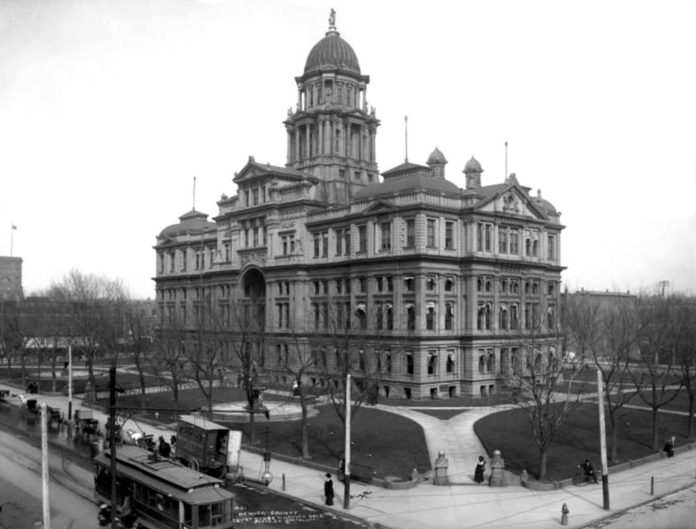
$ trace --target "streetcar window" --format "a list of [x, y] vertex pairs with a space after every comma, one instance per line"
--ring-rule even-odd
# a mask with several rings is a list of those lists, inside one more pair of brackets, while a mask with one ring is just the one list
[[211, 505], [211, 525], [213, 526], [222, 525], [224, 520], [224, 511], [222, 503], [215, 503]]
[[192, 508], [190, 504], [184, 503], [184, 523], [188, 525], [192, 525], [193, 521], [192, 520]]
[[205, 527], [211, 525], [211, 505], [199, 505], [198, 512], [198, 523], [199, 527]]

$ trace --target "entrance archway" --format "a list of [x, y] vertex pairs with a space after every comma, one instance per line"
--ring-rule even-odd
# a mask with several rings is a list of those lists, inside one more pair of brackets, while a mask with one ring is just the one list
[[265, 278], [261, 271], [255, 268], [252, 268], [243, 274], [242, 283], [242, 287], [244, 310], [245, 319], [248, 324], [256, 324], [260, 330], [265, 328], [265, 305], [266, 285]]

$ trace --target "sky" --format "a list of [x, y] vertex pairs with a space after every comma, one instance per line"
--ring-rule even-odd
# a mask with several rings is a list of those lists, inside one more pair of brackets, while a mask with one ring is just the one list
[[220, 196], [237, 192], [232, 179], [252, 154], [258, 162], [285, 165], [286, 133], [282, 122], [297, 99], [295, 77], [301, 75], [309, 51], [328, 29], [329, 10], [335, 8], [337, 29], [358, 55], [362, 73], [370, 76], [366, 99], [381, 121], [377, 137], [377, 160], [382, 173], [405, 159], [404, 116], [408, 115], [408, 160], [422, 165], [436, 146], [448, 158], [446, 177], [464, 188], [463, 166], [472, 155], [483, 165], [482, 184], [502, 183], [506, 171], [561, 210], [563, 282], [570, 290], [655, 291], [659, 281], [669, 281], [671, 291], [696, 293], [696, 35], [696, 0], [463, 0], [457, 1], [267, 0], [0, 0], [0, 254], [22, 257], [25, 295], [45, 289], [72, 269], [122, 280], [133, 297], [153, 298], [156, 234], [193, 208], [196, 177], [195, 208], [214, 217]]

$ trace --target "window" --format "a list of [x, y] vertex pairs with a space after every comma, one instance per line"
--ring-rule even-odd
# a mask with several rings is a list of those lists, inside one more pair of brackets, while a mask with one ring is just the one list
[[435, 291], [436, 281], [435, 277], [431, 276], [429, 276], [426, 280], [426, 289], [431, 292]]
[[382, 222], [380, 225], [381, 240], [380, 251], [391, 251], [391, 222]]
[[501, 226], [498, 230], [498, 240], [499, 250], [498, 248], [499, 253], [504, 254], [508, 253], [508, 233], [507, 228]]
[[455, 281], [454, 283], [454, 278], [450, 277], [445, 278], [444, 286], [445, 292], [453, 292]]
[[336, 256], [346, 255], [346, 256], [350, 255], [350, 228], [344, 228], [335, 230], [336, 244]]
[[435, 325], [436, 307], [435, 302], [428, 302], [426, 306], [426, 330], [435, 330]]
[[450, 374], [454, 373], [455, 359], [455, 354], [453, 350], [448, 350], [447, 354], [446, 367], [446, 373]]
[[413, 355], [410, 351], [405, 353], [406, 374], [411, 375], [415, 374], [414, 373], [414, 362]]
[[454, 221], [445, 221], [445, 249], [454, 249]]
[[366, 278], [362, 277], [358, 279], [358, 292], [363, 294], [366, 293]]
[[281, 236], [282, 254], [284, 256], [288, 256], [293, 254], [295, 249], [295, 241], [294, 234], [285, 234]]
[[556, 260], [555, 235], [548, 234], [550, 235], [548, 235], [547, 236], [547, 256], [548, 260]]
[[277, 307], [278, 327], [281, 328], [289, 328], [289, 303], [284, 302], [282, 303], [277, 303]]
[[491, 330], [491, 303], [479, 303], [477, 317], [477, 330]]
[[517, 304], [510, 304], [510, 330], [518, 330], [519, 326], [519, 310]]
[[445, 330], [453, 330], [454, 312], [454, 308], [453, 303], [445, 303]]
[[225, 242], [223, 245], [224, 251], [224, 261], [228, 263], [231, 261], [231, 246], [229, 242]]
[[426, 226], [426, 236], [427, 234], [426, 241], [427, 247], [432, 248], [436, 248], [436, 219], [432, 219], [428, 218]]
[[405, 248], [415, 248], [415, 218], [411, 218], [406, 220], [406, 235]]
[[555, 329], [556, 323], [556, 313], [555, 306], [552, 305], [548, 307], [547, 312], [547, 329], [551, 330]]
[[427, 375], [433, 375], [437, 374], [437, 361], [438, 359], [437, 355], [437, 351], [429, 351], [428, 355], [427, 370]]
[[359, 328], [363, 330], [367, 328], [366, 311], [366, 307], [365, 303], [358, 303], [355, 311], [357, 320], [359, 324]]
[[407, 292], [413, 292], [414, 290], [414, 277], [410, 276], [406, 276], [405, 278], [404, 276], [404, 287]]
[[500, 308], [499, 311], [499, 329], [502, 330], [506, 330], [508, 327], [508, 311], [507, 306], [503, 304]]
[[384, 309], [384, 317], [387, 330], [393, 330], [393, 308], [391, 303], [385, 303], [383, 307]]
[[406, 308], [407, 330], [415, 330], [415, 307], [413, 303], [407, 303]]
[[515, 228], [511, 228], [509, 234], [509, 253], [513, 255], [519, 255], [519, 230]]
[[367, 225], [359, 225], [358, 228], [358, 246], [357, 253], [367, 253]]
[[377, 303], [375, 307], [376, 327], [377, 330], [382, 330], [383, 326], [383, 312], [382, 305], [381, 303]]
[[553, 282], [549, 282], [547, 285], [547, 292], [548, 296], [554, 296], [555, 294], [555, 283]]
[[327, 257], [328, 253], [328, 231], [322, 231], [314, 234], [314, 258], [323, 257]]

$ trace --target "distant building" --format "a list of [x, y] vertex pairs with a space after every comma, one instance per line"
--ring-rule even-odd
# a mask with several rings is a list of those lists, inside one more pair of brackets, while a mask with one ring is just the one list
[[18, 301], [23, 298], [22, 277], [22, 258], [16, 257], [0, 256], [0, 301]]
[[271, 381], [293, 384], [284, 363], [298, 345], [316, 351], [316, 361], [306, 375], [308, 383], [323, 386], [335, 360], [328, 344], [331, 335], [347, 338], [359, 359], [355, 370], [373, 373], [382, 396], [420, 399], [462, 395], [483, 396], [496, 392], [510, 372], [522, 372], [530, 333], [545, 347], [557, 342], [562, 265], [560, 212], [538, 192], [535, 196], [511, 174], [502, 182], [483, 183], [482, 166], [473, 156], [464, 167], [465, 189], [446, 179], [446, 156], [435, 147], [423, 166], [408, 161], [379, 175], [376, 151], [377, 116], [365, 97], [370, 78], [362, 73], [355, 52], [333, 26], [309, 52], [302, 75], [297, 78], [296, 108], [289, 109], [284, 123], [287, 133], [287, 156], [284, 167], [257, 162], [252, 156], [233, 179], [238, 192], [221, 198], [215, 218], [193, 209], [159, 234], [155, 248], [158, 325], [162, 333], [176, 324], [195, 336], [203, 299], [215, 308], [220, 325], [214, 330], [226, 355], [224, 363], [234, 369], [235, 309], [255, 304], [264, 334], [263, 350], [258, 352], [259, 366]]

